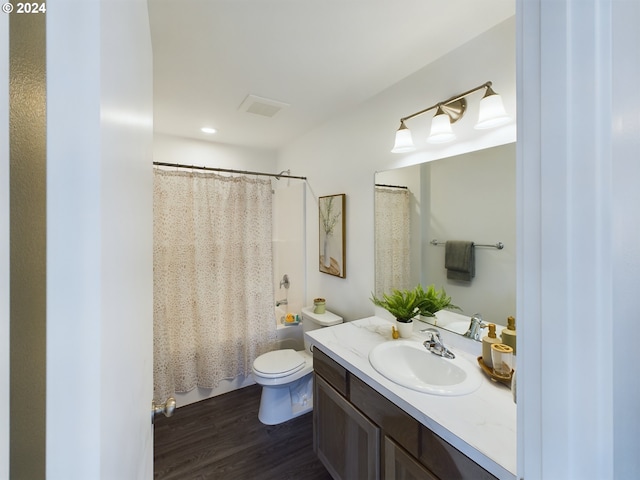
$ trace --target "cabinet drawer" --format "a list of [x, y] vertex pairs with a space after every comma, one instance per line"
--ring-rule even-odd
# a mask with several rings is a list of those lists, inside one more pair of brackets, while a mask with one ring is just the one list
[[313, 366], [315, 374], [319, 375], [336, 390], [345, 397], [348, 397], [347, 384], [347, 370], [341, 366], [318, 348], [314, 346], [313, 353]]
[[420, 423], [408, 414], [356, 377], [350, 374], [349, 378], [350, 386], [350, 402], [363, 412], [375, 423], [381, 427], [385, 434], [392, 438], [412, 455], [417, 457], [419, 453], [419, 439]]
[[448, 480], [460, 480], [464, 479], [475, 480], [497, 480], [495, 477], [447, 442], [423, 425], [420, 425], [420, 433], [421, 437], [419, 461], [439, 477]]

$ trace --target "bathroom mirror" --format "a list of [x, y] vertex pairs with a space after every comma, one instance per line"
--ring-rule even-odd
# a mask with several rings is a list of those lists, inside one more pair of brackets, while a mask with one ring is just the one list
[[[516, 253], [515, 142], [461, 155], [376, 173], [375, 178], [375, 249], [376, 295], [394, 288], [411, 288], [420, 282], [425, 287], [431, 284], [444, 289], [461, 310], [456, 312], [468, 317], [480, 312], [484, 322], [505, 325], [508, 316], [515, 316], [516, 301]], [[470, 282], [448, 279], [445, 267], [445, 244], [446, 240], [466, 240], [475, 242], [475, 275]], [[503, 246], [502, 250], [494, 247], [500, 242]], [[459, 326], [454, 331], [462, 333]]]

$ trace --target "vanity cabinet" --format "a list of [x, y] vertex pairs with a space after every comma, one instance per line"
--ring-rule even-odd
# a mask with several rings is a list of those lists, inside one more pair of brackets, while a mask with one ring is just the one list
[[380, 479], [379, 463], [378, 459], [380, 448], [380, 429], [359, 411], [319, 376], [315, 376], [314, 407], [317, 407], [317, 412], [314, 416], [314, 450], [334, 479], [351, 480], [349, 479], [376, 480]]
[[431, 480], [452, 480], [459, 479], [488, 480], [496, 478], [353, 374], [344, 368], [316, 347], [314, 351], [314, 450], [322, 462], [336, 480], [367, 479], [404, 480], [420, 479]]
[[407, 480], [440, 480], [435, 476], [389, 437], [385, 435], [384, 440], [384, 479]]

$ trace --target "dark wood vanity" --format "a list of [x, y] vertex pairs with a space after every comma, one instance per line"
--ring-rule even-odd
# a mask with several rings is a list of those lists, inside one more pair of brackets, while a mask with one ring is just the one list
[[389, 480], [436, 479], [444, 480], [467, 479], [473, 480], [496, 479], [494, 476], [372, 388], [355, 375], [334, 361], [319, 348], [315, 347], [313, 352], [314, 362], [314, 405], [313, 414], [314, 436], [314, 450], [334, 479], [349, 480], [382, 479]]

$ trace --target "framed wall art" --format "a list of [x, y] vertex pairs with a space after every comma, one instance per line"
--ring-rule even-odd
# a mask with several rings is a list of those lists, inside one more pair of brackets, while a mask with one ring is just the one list
[[319, 198], [319, 268], [320, 272], [345, 278], [345, 212], [346, 194], [338, 194], [336, 195], [324, 196]]

